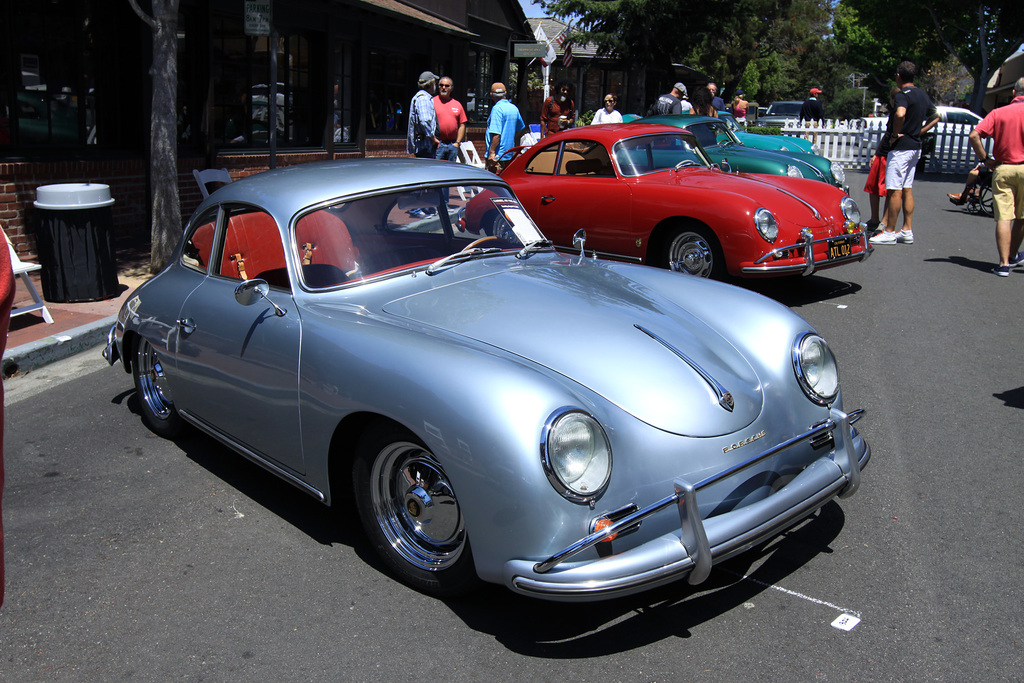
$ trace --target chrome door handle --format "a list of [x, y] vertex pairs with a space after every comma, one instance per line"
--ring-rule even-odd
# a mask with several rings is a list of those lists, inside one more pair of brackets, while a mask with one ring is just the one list
[[555, 196], [551, 195], [546, 195], [541, 197], [541, 203], [544, 204], [548, 204], [554, 201], [555, 200]]
[[187, 335], [191, 334], [196, 330], [196, 324], [192, 318], [184, 318], [176, 320], [177, 324], [183, 333]]

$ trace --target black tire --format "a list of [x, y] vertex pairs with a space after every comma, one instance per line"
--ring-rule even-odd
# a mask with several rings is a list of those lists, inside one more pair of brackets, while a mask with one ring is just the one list
[[717, 239], [710, 230], [702, 226], [688, 226], [671, 229], [665, 240], [660, 259], [659, 266], [672, 269], [672, 262], [678, 262], [677, 270], [694, 276], [721, 280], [725, 278], [727, 272], [722, 251]]
[[480, 580], [476, 573], [460, 507], [441, 464], [417, 438], [407, 430], [389, 423], [376, 423], [359, 442], [353, 467], [354, 495], [363, 527], [375, 550], [395, 576], [415, 589], [437, 597], [447, 598], [465, 595], [479, 586]]
[[988, 217], [994, 217], [993, 200], [993, 196], [990, 186], [978, 184], [977, 199], [980, 213]]
[[138, 338], [135, 347], [135, 352], [132, 364], [132, 372], [135, 386], [141, 407], [143, 421], [151, 431], [164, 438], [174, 438], [180, 434], [184, 425], [174, 405], [160, 359], [155, 348], [145, 338]]

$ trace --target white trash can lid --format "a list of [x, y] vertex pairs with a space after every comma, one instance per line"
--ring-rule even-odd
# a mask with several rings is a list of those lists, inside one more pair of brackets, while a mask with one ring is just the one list
[[39, 186], [36, 191], [37, 198], [34, 203], [34, 207], [43, 209], [66, 210], [97, 208], [109, 206], [116, 201], [110, 197], [110, 189], [108, 185], [96, 183], [70, 183]]

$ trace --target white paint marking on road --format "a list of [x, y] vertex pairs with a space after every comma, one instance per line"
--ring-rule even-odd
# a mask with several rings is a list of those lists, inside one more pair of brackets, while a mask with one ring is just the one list
[[861, 620], [862, 614], [858, 611], [845, 608], [826, 601], [815, 598], [775, 585], [764, 582], [747, 575], [742, 575], [720, 567], [719, 570], [752, 582], [764, 587], [779, 591], [788, 595], [802, 599], [813, 603], [831, 608], [839, 612], [845, 617], [856, 620], [857, 621], [848, 627], [851, 629]]
[[848, 306], [844, 304], [840, 304], [836, 306], [839, 309], [844, 309], [848, 308]]

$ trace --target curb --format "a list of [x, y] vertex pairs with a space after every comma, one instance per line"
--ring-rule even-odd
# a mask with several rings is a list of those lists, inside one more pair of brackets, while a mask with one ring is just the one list
[[43, 366], [93, 348], [106, 342], [108, 330], [117, 320], [116, 314], [66, 331], [6, 350], [2, 360], [2, 376], [6, 378], [26, 373]]

